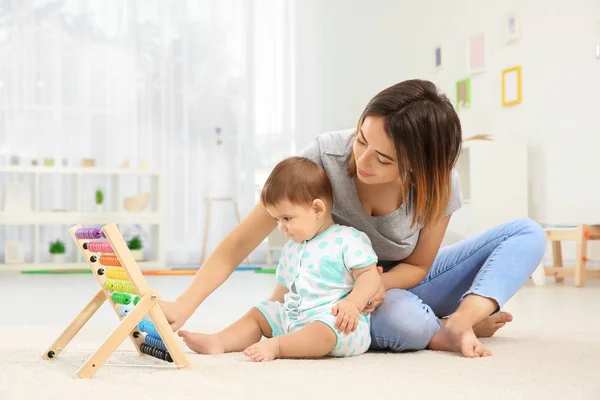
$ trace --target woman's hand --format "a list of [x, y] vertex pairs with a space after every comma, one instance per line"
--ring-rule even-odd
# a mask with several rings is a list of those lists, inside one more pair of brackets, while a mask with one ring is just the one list
[[163, 312], [173, 331], [175, 332], [181, 328], [193, 313], [187, 310], [187, 307], [178, 301], [170, 302], [172, 301], [164, 301], [159, 301], [159, 305]]
[[[380, 305], [381, 305], [384, 300], [385, 296], [385, 288], [383, 284], [383, 280], [381, 280], [380, 285], [378, 290], [375, 294], [369, 301], [363, 312], [367, 313], [371, 313]], [[378, 266], [377, 269], [381, 277], [383, 274], [383, 268]]]

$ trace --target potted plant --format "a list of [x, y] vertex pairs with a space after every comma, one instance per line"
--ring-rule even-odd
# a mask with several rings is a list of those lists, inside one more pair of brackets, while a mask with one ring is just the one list
[[134, 260], [138, 261], [142, 261], [143, 259], [143, 253], [142, 248], [143, 246], [141, 238], [139, 235], [137, 235], [133, 237], [127, 242], [128, 249], [129, 248]]
[[97, 189], [95, 194], [97, 207], [97, 209], [100, 213], [102, 210], [102, 206], [104, 197], [101, 189]]
[[64, 261], [65, 248], [65, 244], [60, 240], [57, 239], [56, 241], [50, 243], [50, 245], [49, 252], [52, 254], [54, 263], [63, 263]]

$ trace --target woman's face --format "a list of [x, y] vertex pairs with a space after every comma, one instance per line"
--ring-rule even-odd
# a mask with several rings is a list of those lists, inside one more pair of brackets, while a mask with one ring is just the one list
[[370, 116], [365, 118], [361, 127], [357, 135], [354, 140], [353, 147], [356, 163], [358, 180], [366, 184], [383, 184], [393, 182], [399, 180], [399, 169], [395, 147], [393, 141], [388, 136], [384, 128], [384, 118], [377, 116]]

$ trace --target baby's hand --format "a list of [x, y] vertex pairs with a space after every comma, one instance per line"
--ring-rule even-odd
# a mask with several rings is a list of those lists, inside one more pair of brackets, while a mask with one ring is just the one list
[[358, 325], [358, 319], [360, 312], [358, 306], [350, 301], [345, 300], [337, 304], [332, 307], [333, 316], [337, 316], [336, 323], [336, 328], [341, 332], [347, 334], [354, 332]]

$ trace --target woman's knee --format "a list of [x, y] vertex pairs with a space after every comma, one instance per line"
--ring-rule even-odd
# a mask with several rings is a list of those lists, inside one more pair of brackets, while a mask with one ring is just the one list
[[519, 237], [523, 242], [523, 245], [527, 247], [532, 257], [532, 267], [536, 267], [542, 259], [546, 250], [547, 242], [546, 232], [540, 224], [530, 218], [521, 218], [513, 221], [515, 232], [515, 236]]
[[398, 289], [387, 291], [385, 301], [372, 313], [371, 322], [372, 347], [375, 349], [397, 351], [412, 351], [425, 349], [440, 326], [439, 321], [429, 306], [423, 303], [420, 298], [410, 292]]

